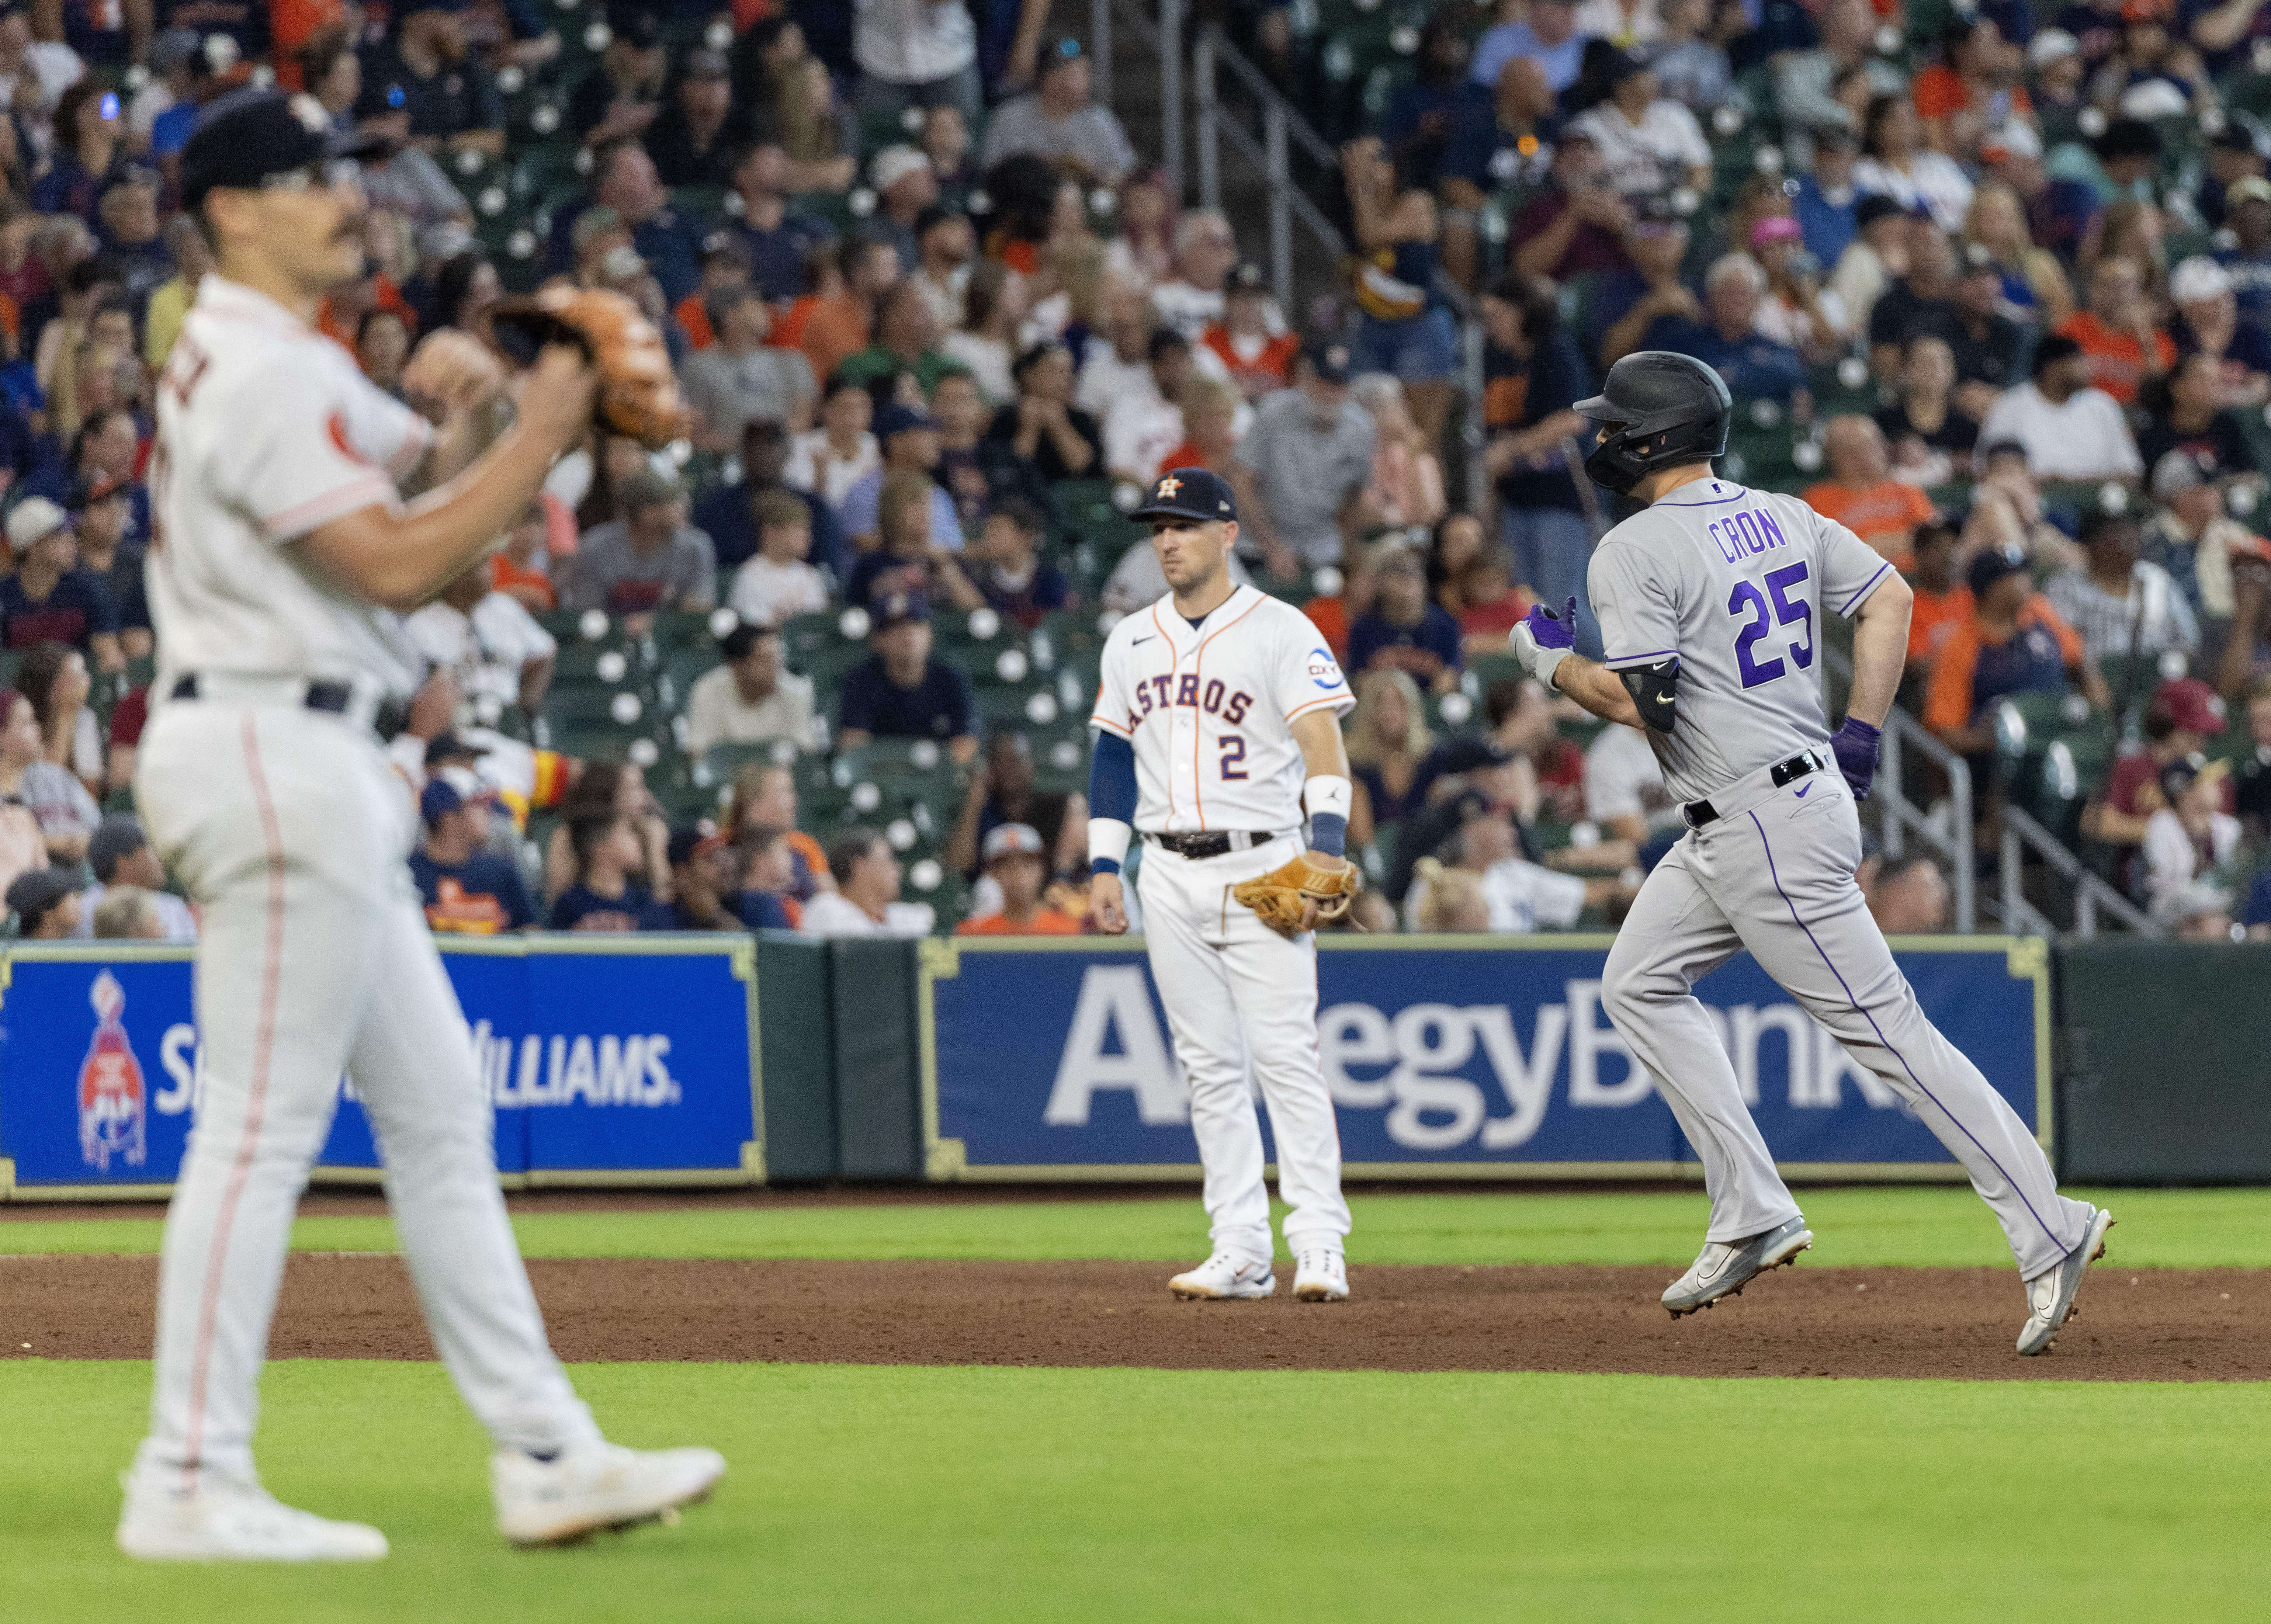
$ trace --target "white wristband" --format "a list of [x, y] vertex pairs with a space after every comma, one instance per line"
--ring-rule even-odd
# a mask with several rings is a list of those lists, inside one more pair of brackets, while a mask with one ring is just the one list
[[1345, 820], [1350, 813], [1352, 798], [1351, 784], [1348, 778], [1336, 775], [1320, 775], [1306, 778], [1303, 798], [1305, 808], [1311, 816], [1321, 813], [1337, 816]]
[[1115, 819], [1091, 817], [1087, 823], [1089, 855], [1091, 862], [1101, 858], [1123, 866], [1133, 832], [1129, 823]]

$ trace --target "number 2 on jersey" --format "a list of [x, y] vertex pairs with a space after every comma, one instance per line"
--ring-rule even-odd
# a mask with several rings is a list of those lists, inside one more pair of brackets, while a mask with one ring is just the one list
[[1221, 753], [1219, 765], [1220, 777], [1225, 780], [1247, 780], [1249, 775], [1243, 766], [1246, 757], [1246, 741], [1241, 734], [1232, 734], [1223, 735], [1218, 741]]
[[1783, 677], [1787, 670], [1783, 659], [1774, 656], [1754, 660], [1753, 648], [1775, 624], [1803, 626], [1804, 630], [1786, 645], [1785, 652], [1800, 670], [1809, 668], [1813, 659], [1813, 607], [1803, 595], [1793, 601], [1784, 594], [1807, 581], [1807, 565], [1802, 562], [1768, 573], [1764, 578], [1773, 602], [1749, 580], [1738, 581], [1727, 603], [1730, 616], [1753, 616], [1736, 638], [1736, 655], [1744, 689], [1754, 688]]

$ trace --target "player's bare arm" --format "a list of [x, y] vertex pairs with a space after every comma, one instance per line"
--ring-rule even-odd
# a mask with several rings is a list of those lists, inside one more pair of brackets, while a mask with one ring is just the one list
[[503, 533], [533, 495], [555, 458], [582, 437], [589, 423], [597, 376], [579, 354], [561, 346], [547, 349], [523, 383], [517, 419], [488, 451], [457, 478], [398, 512], [376, 503], [310, 532], [303, 545], [327, 572], [364, 597], [388, 607], [408, 610], [424, 602]]

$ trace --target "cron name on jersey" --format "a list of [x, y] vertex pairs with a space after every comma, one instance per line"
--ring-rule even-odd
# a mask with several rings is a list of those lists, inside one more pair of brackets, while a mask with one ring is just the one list
[[1129, 712], [1128, 724], [1131, 733], [1149, 716], [1173, 709], [1193, 709], [1220, 717], [1226, 724], [1242, 724], [1254, 700], [1244, 689], [1232, 690], [1220, 679], [1207, 679], [1202, 687], [1201, 674], [1167, 673], [1136, 680], [1132, 686], [1137, 705]]
[[1788, 538], [1768, 511], [1745, 509], [1710, 522], [1707, 530], [1727, 562], [1739, 564], [1746, 557], [1790, 545]]

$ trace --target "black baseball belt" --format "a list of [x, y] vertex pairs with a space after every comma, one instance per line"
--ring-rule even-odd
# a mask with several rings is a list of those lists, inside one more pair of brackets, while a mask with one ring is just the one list
[[[1775, 764], [1768, 770], [1772, 783], [1777, 789], [1825, 768], [1811, 751]], [[1681, 804], [1681, 816], [1690, 829], [1701, 829], [1716, 821], [1723, 816], [1709, 799], [1704, 799]]]
[[[352, 718], [356, 711], [354, 689], [347, 683], [327, 682], [309, 682], [299, 703], [307, 710]], [[406, 707], [396, 700], [379, 701], [371, 715], [371, 727], [383, 742], [398, 736], [406, 722]], [[198, 674], [190, 673], [177, 679], [169, 693], [174, 701], [196, 700], [200, 697]]]
[[1227, 831], [1176, 834], [1144, 831], [1140, 838], [1190, 860], [1203, 860], [1263, 846], [1283, 836], [1277, 831]]

